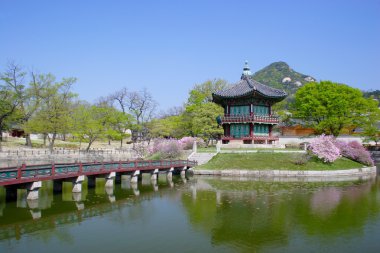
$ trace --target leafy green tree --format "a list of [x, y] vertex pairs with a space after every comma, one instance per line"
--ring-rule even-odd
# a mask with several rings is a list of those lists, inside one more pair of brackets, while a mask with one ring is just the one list
[[183, 116], [181, 115], [174, 115], [176, 116], [171, 116], [160, 119], [154, 119], [147, 124], [148, 130], [149, 130], [149, 134], [151, 138], [159, 138], [167, 137], [180, 138], [184, 136], [185, 134], [185, 130], [183, 126]]
[[193, 88], [189, 93], [189, 97], [188, 100], [187, 105], [199, 105], [205, 103], [212, 102], [212, 93], [228, 88], [228, 84], [226, 80], [220, 79], [214, 79], [212, 80], [208, 80], [204, 82], [201, 84], [196, 84]]
[[81, 141], [87, 142], [88, 144], [86, 151], [90, 151], [89, 150], [94, 141], [100, 138], [105, 137], [106, 133], [106, 125], [109, 117], [108, 112], [105, 108], [94, 106], [96, 105], [83, 104], [79, 104], [75, 109], [72, 116], [73, 118], [72, 132], [74, 136], [76, 136]]
[[124, 113], [112, 107], [108, 109], [110, 114], [110, 116], [108, 119], [107, 125], [108, 125], [106, 132], [107, 136], [108, 136], [115, 140], [119, 140], [120, 142], [120, 148], [122, 148], [123, 144], [123, 140], [127, 137], [131, 136], [130, 135], [127, 130], [129, 130], [133, 129], [135, 122], [135, 120], [133, 116], [127, 113]]
[[40, 108], [36, 112], [34, 116], [29, 121], [25, 123], [25, 128], [27, 132], [31, 133], [31, 132], [44, 134], [48, 138], [50, 151], [54, 149], [54, 144], [58, 134], [64, 134], [70, 131], [72, 124], [73, 100], [77, 95], [71, 92], [71, 86], [75, 83], [76, 79], [74, 78], [65, 78], [60, 82], [53, 82], [54, 77], [51, 77], [52, 81], [47, 84], [41, 95], [42, 99]]
[[217, 125], [216, 117], [223, 114], [223, 108], [216, 104], [211, 102], [197, 106], [196, 108], [192, 113], [192, 131], [195, 136], [199, 136], [203, 138], [208, 143], [213, 138], [218, 138], [218, 136], [223, 134], [223, 129]]
[[2, 134], [3, 132], [10, 122], [9, 119], [14, 117], [20, 104], [20, 98], [23, 93], [24, 89], [23, 81], [25, 74], [20, 68], [12, 63], [10, 63], [6, 71], [0, 74], [0, 82], [1, 80], [0, 87], [0, 141], [2, 141]]
[[361, 126], [365, 123], [365, 119], [378, 110], [376, 101], [364, 98], [361, 91], [343, 84], [335, 83], [328, 81], [322, 81], [320, 82], [311, 82], [300, 88], [295, 95], [294, 109], [293, 116], [302, 119], [305, 123], [305, 125], [311, 127], [319, 134], [323, 133], [338, 136], [343, 128], [353, 128]]
[[363, 125], [363, 130], [364, 130], [362, 135], [365, 137], [364, 141], [371, 142], [371, 141], [375, 142], [376, 146], [380, 140], [380, 131], [379, 127], [380, 123], [380, 110], [378, 109], [373, 109], [373, 111], [367, 114], [367, 117], [365, 117], [365, 121]]
[[[198, 136], [202, 136], [205, 140], [215, 137], [219, 134], [223, 132], [216, 124], [216, 117], [223, 114], [223, 109], [218, 105], [212, 103], [212, 93], [228, 88], [228, 83], [222, 79], [215, 79], [213, 80], [208, 80], [201, 84], [196, 84], [193, 88], [189, 93], [189, 97], [186, 105], [184, 113], [182, 115], [182, 127], [184, 135]], [[202, 122], [207, 125], [201, 126]], [[208, 109], [212, 111], [206, 112], [206, 111], [204, 111]]]
[[1, 87], [0, 88], [0, 143], [2, 140], [2, 134], [5, 129], [6, 129], [9, 122], [9, 119], [13, 116], [16, 111], [18, 105], [18, 101], [19, 100], [15, 99], [16, 95], [14, 92], [8, 90]]
[[91, 146], [96, 140], [108, 138], [121, 141], [121, 147], [124, 138], [128, 136], [128, 134], [126, 130], [131, 128], [134, 121], [133, 117], [130, 115], [117, 110], [115, 108], [103, 105], [91, 105], [87, 103], [81, 103], [76, 106], [72, 116], [73, 120], [72, 133], [76, 137], [82, 142], [83, 141], [88, 143], [86, 150], [88, 152]]

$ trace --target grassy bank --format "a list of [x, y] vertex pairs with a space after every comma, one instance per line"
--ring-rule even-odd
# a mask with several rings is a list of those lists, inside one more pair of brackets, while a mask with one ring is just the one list
[[246, 154], [219, 154], [215, 156], [206, 164], [196, 167], [196, 169], [213, 169], [217, 170], [230, 169], [253, 170], [274, 170], [272, 169], [281, 170], [337, 170], [358, 168], [365, 167], [364, 165], [345, 158], [341, 158], [337, 160], [332, 164], [328, 164], [314, 158], [308, 160], [305, 164], [299, 165], [294, 162], [300, 160], [303, 154], [266, 153], [248, 153]]

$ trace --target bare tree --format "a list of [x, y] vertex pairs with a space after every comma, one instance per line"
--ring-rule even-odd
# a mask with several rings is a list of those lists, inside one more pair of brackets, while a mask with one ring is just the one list
[[173, 106], [165, 111], [161, 111], [158, 115], [157, 117], [160, 118], [165, 118], [173, 116], [177, 116], [181, 115], [184, 111], [184, 107], [182, 106]]
[[157, 106], [157, 102], [153, 98], [149, 91], [145, 88], [141, 91], [135, 91], [129, 92], [125, 87], [110, 96], [114, 101], [116, 101], [121, 110], [125, 113], [130, 113], [135, 119], [137, 125], [136, 129], [132, 129], [132, 137], [134, 141], [145, 138], [147, 131], [145, 125], [148, 121], [152, 119]]
[[125, 113], [127, 112], [128, 96], [128, 91], [125, 87], [120, 90], [110, 95], [108, 100], [115, 101], [117, 101], [116, 102], [124, 114]]

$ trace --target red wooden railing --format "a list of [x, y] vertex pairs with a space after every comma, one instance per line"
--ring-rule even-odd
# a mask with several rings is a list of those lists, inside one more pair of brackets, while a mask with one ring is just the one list
[[256, 115], [252, 113], [251, 114], [245, 115], [235, 115], [225, 114], [222, 118], [221, 116], [222, 123], [240, 123], [257, 122], [270, 123], [275, 124], [279, 123], [279, 117], [271, 115]]
[[278, 141], [279, 139], [279, 137], [275, 136], [258, 136], [252, 135], [254, 136], [245, 136], [238, 138], [231, 136], [222, 136], [221, 140], [261, 140], [266, 141], [264, 140], [273, 141]]
[[174, 168], [193, 167], [197, 165], [197, 161], [181, 160], [166, 160], [156, 161], [134, 160], [132, 161], [104, 162], [82, 163], [49, 164], [33, 165], [28, 166], [24, 164], [20, 166], [16, 167], [0, 168], [0, 186], [19, 184], [28, 183], [38, 181], [71, 178], [83, 175], [100, 175], [112, 172], [132, 172], [137, 170], [144, 171], [149, 171], [157, 169], [160, 170], [167, 170], [173, 167]]

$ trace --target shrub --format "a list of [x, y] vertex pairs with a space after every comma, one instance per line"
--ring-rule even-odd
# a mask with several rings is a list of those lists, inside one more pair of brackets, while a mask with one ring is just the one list
[[139, 143], [134, 143], [132, 149], [135, 153], [138, 158], [141, 159], [145, 157], [147, 155], [148, 151], [146, 146], [144, 142], [137, 142]]
[[310, 159], [311, 158], [309, 154], [304, 154], [300, 155], [298, 154], [293, 157], [293, 161], [292, 162], [297, 165], [303, 165], [307, 163]]
[[369, 152], [358, 142], [356, 141], [352, 141], [347, 143], [343, 141], [335, 141], [335, 144], [339, 149], [342, 155], [343, 156], [350, 159], [369, 166], [373, 166], [374, 162], [371, 157]]
[[179, 141], [181, 145], [184, 150], [188, 150], [193, 148], [193, 144], [195, 140], [196, 142], [198, 147], [202, 147], [205, 146], [204, 140], [200, 138], [194, 137], [183, 137], [183, 138], [179, 140]]
[[335, 141], [333, 136], [329, 136], [322, 134], [312, 141], [309, 146], [312, 153], [325, 162], [331, 163], [333, 162], [340, 157], [340, 152], [339, 148], [335, 146]]
[[149, 151], [151, 155], [159, 153], [161, 158], [164, 159], [171, 159], [179, 157], [181, 155], [182, 147], [179, 141], [175, 139], [155, 139], [152, 147], [151, 147]]

